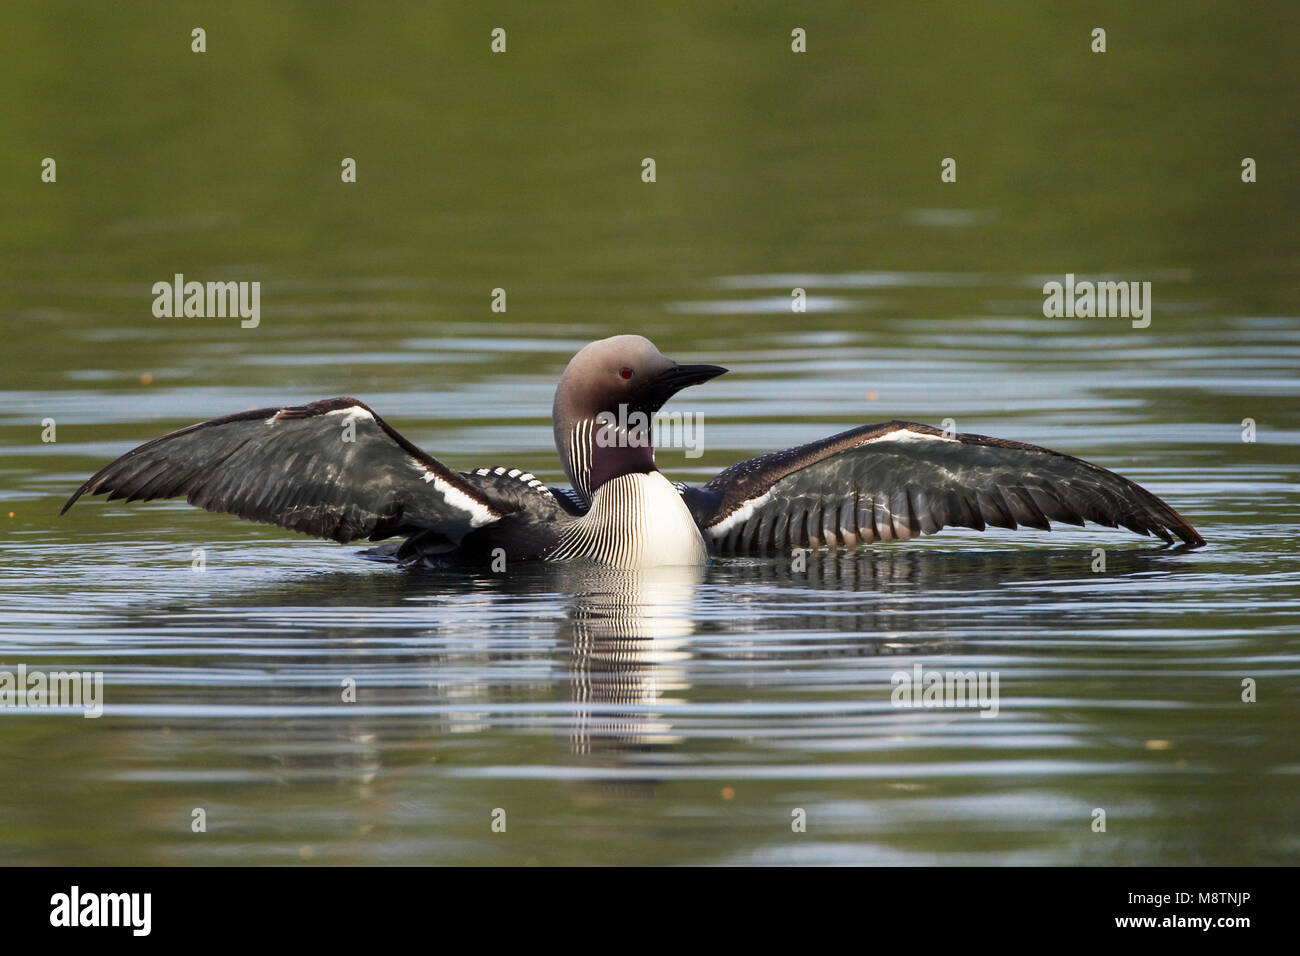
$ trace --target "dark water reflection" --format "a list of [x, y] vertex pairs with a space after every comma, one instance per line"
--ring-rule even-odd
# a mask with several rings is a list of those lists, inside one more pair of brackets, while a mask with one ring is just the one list
[[[41, 640], [12, 647], [24, 659], [52, 657], [106, 670], [110, 693], [105, 719], [27, 718], [7, 721], [19, 759], [36, 761], [53, 744], [65, 770], [46, 773], [39, 802], [9, 780], [14, 858], [119, 859], [128, 832], [132, 859], [174, 860], [615, 861], [631, 851], [653, 860], [1133, 862], [1143, 860], [1289, 859], [1295, 847], [1276, 837], [1296, 809], [1294, 749], [1273, 728], [1296, 717], [1295, 610], [1223, 596], [1218, 558], [1174, 549], [1111, 548], [1105, 575], [1090, 572], [1092, 539], [1076, 533], [1077, 547], [951, 550], [927, 545], [837, 557], [813, 555], [803, 573], [783, 561], [734, 560], [705, 569], [634, 574], [546, 568], [491, 578], [370, 568], [334, 549], [284, 543], [254, 546], [243, 562], [341, 564], [340, 571], [272, 570], [270, 583], [210, 583], [220, 569], [205, 571], [204, 593], [158, 600], [167, 571], [143, 598], [94, 567], [81, 583], [120, 591], [115, 610], [20, 611], [43, 624]], [[891, 706], [891, 674], [925, 668], [997, 671], [1001, 680], [999, 716]], [[1238, 701], [1240, 675], [1254, 675], [1272, 700], [1248, 706]], [[213, 823], [205, 836], [188, 834], [188, 813], [200, 805]], [[1089, 813], [1107, 808], [1110, 832], [1092, 834]], [[790, 832], [793, 808], [809, 813], [809, 833]], [[508, 834], [490, 833], [491, 811], [506, 810]], [[344, 678], [357, 681], [357, 703], [340, 701]], [[1234, 605], [1234, 622], [1220, 623], [1223, 604]], [[83, 841], [92, 826], [107, 845]]]

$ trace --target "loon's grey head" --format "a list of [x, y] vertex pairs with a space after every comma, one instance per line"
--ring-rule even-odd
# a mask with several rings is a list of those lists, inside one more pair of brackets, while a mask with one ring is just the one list
[[666, 358], [647, 338], [637, 335], [618, 335], [585, 345], [570, 361], [558, 383], [553, 406], [553, 426], [556, 446], [568, 477], [577, 492], [588, 500], [600, 485], [616, 476], [655, 468], [649, 428], [649, 420], [676, 392], [727, 372], [725, 368], [713, 365], [683, 365]]

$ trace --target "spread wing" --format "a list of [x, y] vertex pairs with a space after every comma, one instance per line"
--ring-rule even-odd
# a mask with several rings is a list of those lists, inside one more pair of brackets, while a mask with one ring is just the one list
[[1194, 528], [1165, 502], [1130, 480], [1085, 461], [1036, 446], [969, 434], [950, 435], [926, 425], [898, 421], [852, 429], [821, 441], [737, 463], [718, 474], [701, 489], [687, 489], [683, 496], [714, 551], [746, 553], [798, 547], [852, 546], [879, 541], [904, 540], [952, 525], [983, 530], [987, 527], [1051, 529], [1051, 520], [1082, 526], [1086, 521], [1195, 545], [1205, 544]]
[[109, 499], [144, 500], [184, 496], [192, 505], [341, 542], [436, 531], [455, 541], [472, 529], [496, 522], [513, 509], [489, 493], [487, 486], [450, 469], [417, 448], [358, 400], [345, 396], [294, 407], [259, 409], [199, 423], [143, 444], [115, 460], [85, 482], [64, 505], [63, 513], [83, 494], [107, 494]]

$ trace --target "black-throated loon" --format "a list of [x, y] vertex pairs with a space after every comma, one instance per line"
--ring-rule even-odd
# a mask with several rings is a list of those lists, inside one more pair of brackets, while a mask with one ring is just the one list
[[765, 553], [795, 548], [850, 547], [935, 533], [945, 526], [1050, 529], [1051, 519], [1082, 526], [1087, 521], [1198, 546], [1205, 541], [1178, 513], [1143, 487], [1101, 467], [1040, 447], [901, 421], [862, 426], [813, 443], [749, 459], [725, 469], [700, 488], [670, 482], [656, 467], [649, 431], [625, 423], [644, 422], [678, 391], [725, 373], [718, 365], [678, 365], [640, 335], [619, 335], [588, 344], [571, 359], [558, 384], [553, 407], [554, 440], [571, 488], [551, 487], [519, 469], [493, 468], [457, 473], [416, 447], [361, 402], [347, 396], [294, 407], [265, 408], [202, 422], [136, 447], [102, 469], [70, 496], [63, 513], [84, 493], [140, 501], [183, 496], [193, 505], [341, 542], [405, 537], [393, 555], [402, 562], [486, 567], [500, 555], [507, 561], [589, 559], [615, 568], [703, 564], [710, 553]]

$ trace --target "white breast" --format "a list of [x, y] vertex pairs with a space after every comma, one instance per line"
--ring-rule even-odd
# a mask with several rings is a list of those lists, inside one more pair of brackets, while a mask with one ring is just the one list
[[549, 560], [588, 558], [613, 567], [631, 569], [680, 565], [698, 565], [707, 561], [707, 549], [695, 522], [676, 488], [659, 472], [626, 474], [610, 480], [597, 489], [588, 513], [573, 523], [563, 536], [560, 546], [549, 556]]

